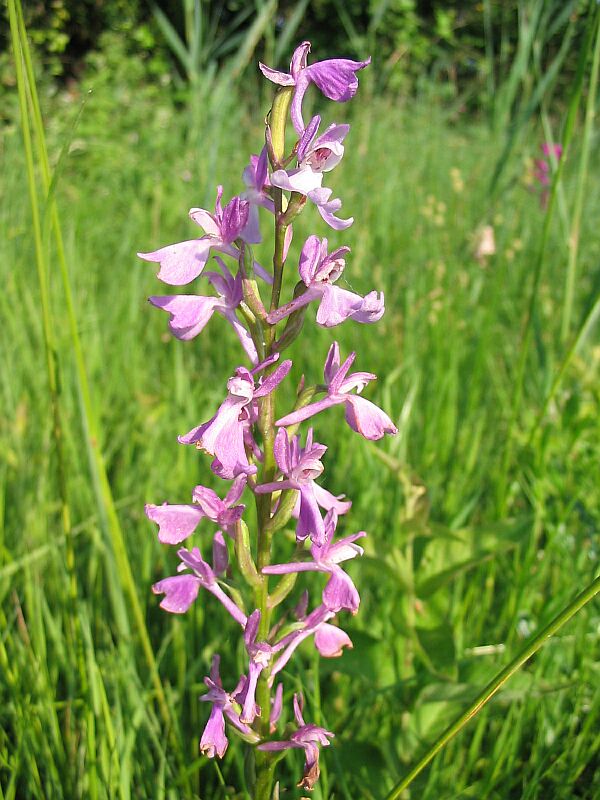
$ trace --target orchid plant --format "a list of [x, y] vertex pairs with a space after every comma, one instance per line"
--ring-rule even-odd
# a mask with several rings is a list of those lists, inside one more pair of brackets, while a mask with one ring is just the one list
[[[216, 291], [213, 295], [186, 294], [150, 297], [150, 303], [168, 313], [171, 334], [184, 341], [198, 336], [216, 312], [226, 319], [239, 339], [247, 365], [237, 366], [227, 383], [226, 395], [213, 417], [178, 438], [181, 444], [192, 445], [212, 457], [211, 471], [228, 485], [223, 496], [204, 486], [194, 487], [190, 504], [146, 505], [146, 514], [158, 527], [159, 542], [178, 547], [178, 572], [152, 586], [166, 612], [184, 614], [204, 589], [217, 599], [241, 629], [247, 665], [243, 675], [221, 680], [219, 654], [214, 655], [202, 700], [212, 705], [200, 742], [200, 751], [210, 758], [225, 756], [229, 735], [239, 735], [252, 750], [251, 793], [254, 800], [269, 800], [280, 795], [274, 767], [284, 750], [304, 749], [304, 768], [297, 786], [311, 790], [319, 777], [319, 748], [329, 745], [334, 733], [306, 721], [303, 695], [287, 692], [281, 679], [294, 652], [309, 637], [322, 657], [339, 657], [352, 640], [336, 623], [340, 612], [358, 613], [360, 594], [341, 564], [363, 554], [357, 541], [367, 535], [362, 531], [336, 539], [338, 520], [350, 510], [351, 502], [326, 490], [320, 483], [326, 446], [315, 441], [312, 428], [299, 434], [300, 424], [335, 405], [345, 406], [345, 419], [352, 430], [373, 441], [397, 430], [385, 412], [361, 395], [375, 374], [351, 371], [355, 352], [342, 360], [337, 342], [332, 342], [325, 360], [323, 382], [308, 386], [302, 378], [293, 408], [282, 414], [276, 410], [277, 389], [287, 378], [293, 363], [281, 355], [301, 333], [309, 304], [317, 303], [316, 323], [329, 329], [347, 320], [374, 324], [384, 313], [384, 294], [373, 291], [362, 297], [336, 284], [345, 270], [349, 247], [330, 249], [327, 238], [311, 234], [302, 245], [298, 267], [299, 278], [291, 298], [282, 303], [282, 280], [292, 239], [294, 221], [311, 200], [326, 225], [338, 232], [350, 227], [354, 219], [338, 217], [341, 204], [323, 184], [324, 176], [341, 162], [349, 124], [332, 124], [320, 133], [319, 115], [304, 123], [302, 102], [311, 83], [332, 101], [344, 102], [356, 95], [359, 73], [371, 62], [334, 59], [308, 64], [309, 42], [303, 42], [294, 52], [288, 74], [259, 64], [262, 74], [277, 87], [265, 131], [265, 145], [243, 171], [244, 190], [222, 206], [223, 187], [218, 186], [214, 212], [193, 207], [189, 217], [204, 230], [203, 236], [138, 255], [161, 266], [157, 277], [171, 286], [187, 285], [200, 276]], [[273, 272], [255, 262], [251, 246], [261, 241], [261, 213], [270, 218], [274, 236]], [[306, 589], [293, 598], [299, 574], [319, 571], [325, 578], [321, 596], [310, 601]], [[204, 560], [203, 549], [189, 541], [205, 518], [213, 529], [211, 564]], [[246, 522], [243, 495], [254, 496], [256, 525]], [[280, 729], [284, 701], [293, 700], [293, 720]], [[273, 563], [275, 545], [291, 549], [288, 562]], [[296, 139], [291, 153], [286, 151], [286, 123], [290, 117]], [[204, 269], [212, 257], [217, 266], [211, 271]]]

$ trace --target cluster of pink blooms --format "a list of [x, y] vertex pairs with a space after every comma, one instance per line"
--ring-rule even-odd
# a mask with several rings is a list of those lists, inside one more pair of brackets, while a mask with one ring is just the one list
[[[336, 538], [337, 521], [350, 510], [351, 502], [330, 493], [319, 482], [324, 469], [321, 459], [328, 448], [314, 440], [312, 427], [303, 435], [296, 432], [303, 422], [333, 406], [343, 405], [349, 428], [372, 441], [397, 431], [387, 414], [361, 394], [376, 376], [368, 372], [351, 372], [355, 352], [342, 359], [337, 341], [332, 343], [324, 363], [323, 382], [308, 388], [302, 378], [294, 409], [275, 419], [271, 438], [261, 428], [261, 407], [287, 378], [293, 363], [280, 355], [299, 333], [309, 304], [316, 302], [316, 324], [330, 329], [346, 320], [374, 324], [384, 313], [384, 295], [374, 290], [363, 297], [337, 285], [345, 269], [349, 247], [330, 249], [326, 238], [311, 234], [302, 245], [298, 265], [299, 280], [290, 301], [264, 308], [257, 279], [264, 290], [273, 285], [274, 276], [254, 260], [250, 246], [261, 241], [260, 215], [285, 228], [282, 259], [286, 260], [292, 238], [292, 209], [299, 213], [311, 200], [326, 225], [339, 232], [354, 222], [337, 216], [342, 204], [323, 183], [324, 176], [341, 162], [349, 124], [332, 124], [320, 133], [320, 116], [315, 116], [305, 125], [302, 114], [303, 97], [312, 83], [329, 99], [342, 103], [353, 97], [358, 87], [357, 73], [370, 63], [335, 58], [308, 65], [309, 42], [304, 42], [295, 50], [288, 74], [260, 65], [264, 77], [290, 92], [290, 116], [297, 137], [291, 156], [282, 160], [274, 154], [270, 129], [267, 125], [265, 146], [243, 171], [243, 190], [222, 206], [223, 187], [218, 187], [214, 211], [192, 208], [189, 217], [204, 230], [204, 235], [139, 256], [160, 265], [157, 277], [174, 287], [189, 284], [200, 276], [215, 293], [154, 296], [149, 302], [168, 313], [170, 330], [178, 339], [189, 340], [201, 333], [215, 312], [226, 319], [240, 341], [247, 364], [238, 366], [227, 382], [225, 398], [212, 417], [178, 438], [181, 444], [193, 445], [212, 457], [211, 471], [229, 485], [223, 496], [200, 484], [192, 490], [191, 503], [146, 505], [146, 515], [158, 525], [159, 542], [178, 547], [178, 573], [153, 585], [164, 609], [177, 615], [186, 612], [203, 589], [215, 596], [241, 628], [248, 666], [231, 691], [225, 691], [219, 671], [220, 657], [215, 654], [202, 700], [212, 705], [199, 749], [209, 757], [224, 756], [232, 730], [262, 751], [304, 750], [304, 772], [299, 785], [310, 790], [319, 776], [319, 747], [328, 745], [333, 733], [305, 721], [302, 695], [293, 695], [294, 720], [278, 735], [284, 697], [283, 683], [276, 683], [297, 647], [310, 637], [321, 656], [336, 657], [353, 644], [336, 622], [339, 612], [357, 613], [360, 602], [359, 592], [341, 564], [363, 554], [357, 542], [365, 532]], [[294, 526], [296, 546], [290, 562], [257, 564], [256, 545], [243, 519], [245, 491], [263, 509], [266, 501], [269, 535]], [[322, 572], [325, 580], [320, 599], [310, 611], [307, 591], [274, 623], [270, 614], [293, 590], [298, 572]], [[269, 607], [269, 627], [260, 626], [267, 607], [255, 608], [257, 596], [235, 585], [229, 556], [234, 553], [242, 576], [251, 588], [280, 576]], [[206, 548], [188, 544], [200, 524], [206, 530], [213, 526], [211, 563], [204, 558]], [[259, 707], [256, 689], [261, 679], [274, 689], [269, 708]], [[285, 322], [283, 334], [266, 348], [264, 330]], [[264, 471], [266, 444], [272, 449], [268, 476]], [[210, 272], [205, 268], [212, 257], [215, 265]], [[274, 198], [279, 189], [279, 210]]]

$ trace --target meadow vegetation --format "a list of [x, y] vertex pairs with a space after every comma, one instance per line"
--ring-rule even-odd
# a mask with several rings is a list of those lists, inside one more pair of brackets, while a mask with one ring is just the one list
[[[590, 89], [591, 43], [580, 95], [521, 118], [518, 131], [465, 111], [462, 103], [441, 103], [434, 85], [409, 100], [379, 93], [367, 82], [354, 104], [343, 169], [329, 181], [357, 222], [345, 235], [353, 290], [384, 289], [387, 314], [374, 330], [348, 324], [335, 330], [343, 352], [358, 350], [358, 367], [380, 375], [368, 396], [387, 410], [401, 431], [395, 439], [370, 445], [342, 433], [342, 415], [331, 412], [314, 422], [333, 443], [325, 457], [330, 490], [343, 486], [354, 505], [345, 533], [367, 530], [366, 556], [350, 569], [363, 595], [360, 613], [345, 625], [355, 646], [340, 659], [318, 661], [309, 645], [301, 652], [302, 684], [316, 721], [339, 733], [322, 758], [323, 775], [313, 797], [379, 800], [496, 673], [599, 572], [600, 347], [596, 322], [600, 307], [599, 164], [598, 131], [585, 126], [586, 111], [598, 101]], [[245, 798], [243, 748], [234, 743], [222, 764], [200, 758], [197, 746], [206, 711], [198, 701], [213, 650], [221, 648], [228, 673], [241, 672], [243, 652], [222, 646], [231, 634], [208, 599], [179, 619], [161, 612], [149, 588], [176, 564], [143, 514], [144, 502], [187, 502], [187, 488], [208, 479], [205, 464], [193, 448], [177, 447], [175, 437], [213, 414], [238, 349], [223, 320], [216, 318], [201, 338], [185, 344], [168, 336], [164, 316], [152, 310], [145, 298], [161, 291], [153, 268], [134, 254], [196, 235], [186, 215], [190, 206], [211, 207], [218, 177], [228, 197], [239, 191], [241, 166], [260, 148], [270, 97], [252, 75], [237, 84], [197, 85], [188, 102], [174, 102], [171, 88], [152, 81], [136, 59], [129, 59], [115, 46], [91, 58], [81, 82], [58, 92], [43, 82], [42, 103], [52, 180], [45, 192], [39, 152], [35, 157], [43, 265], [47, 278], [63, 456], [58, 460], [44, 345], [44, 321], [16, 91], [6, 103], [0, 141], [0, 397], [0, 798]], [[417, 778], [406, 798], [600, 798], [600, 608], [594, 600], [546, 644]], [[544, 205], [532, 170], [543, 140], [559, 140], [572, 110], [572, 136], [554, 198]], [[60, 267], [51, 211], [55, 200], [90, 396], [87, 406]], [[332, 334], [312, 328], [302, 354], [307, 374], [317, 380]], [[496, 253], [476, 256], [483, 226], [493, 228]], [[132, 604], [132, 587], [158, 668], [155, 675]], [[122, 568], [121, 534], [134, 584]], [[286, 755], [293, 786], [297, 754]], [[302, 243], [306, 222], [299, 218], [295, 243]]]

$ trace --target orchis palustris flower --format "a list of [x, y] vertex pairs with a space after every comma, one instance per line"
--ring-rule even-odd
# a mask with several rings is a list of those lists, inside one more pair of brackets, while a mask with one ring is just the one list
[[277, 420], [276, 425], [281, 426], [295, 425], [334, 405], [345, 404], [346, 408], [345, 417], [351, 428], [368, 439], [375, 440], [382, 438], [385, 433], [392, 434], [397, 433], [397, 429], [386, 413], [370, 401], [357, 395], [350, 394], [355, 388], [358, 394], [368, 383], [376, 378], [374, 374], [362, 372], [347, 374], [356, 356], [354, 352], [340, 365], [339, 345], [336, 341], [330, 348], [324, 368], [324, 376], [327, 389], [327, 397], [322, 400], [312, 403]]
[[193, 572], [170, 577], [162, 580], [153, 585], [152, 589], [155, 594], [165, 594], [160, 606], [170, 612], [180, 614], [185, 613], [197, 597], [200, 587], [204, 588], [218, 599], [240, 626], [245, 627], [247, 619], [243, 612], [223, 590], [217, 582], [217, 575], [222, 563], [216, 564], [214, 570], [203, 559], [199, 548], [194, 547], [191, 552], [184, 548], [178, 550], [178, 555], [181, 561], [177, 572], [190, 568]]
[[316, 133], [320, 120], [320, 116], [315, 116], [301, 137], [298, 145], [297, 152], [298, 167], [288, 170], [278, 170], [272, 173], [270, 180], [271, 184], [285, 190], [298, 192], [309, 196], [312, 191], [322, 186], [323, 173], [333, 170], [341, 160], [344, 152], [342, 143], [350, 129], [350, 125], [330, 125], [322, 135], [316, 137]]
[[360, 532], [344, 538], [333, 544], [333, 538], [337, 524], [337, 512], [332, 508], [326, 515], [324, 523], [324, 535], [321, 544], [314, 539], [311, 548], [312, 561], [298, 561], [264, 567], [262, 571], [264, 574], [281, 575], [306, 571], [319, 571], [332, 575], [323, 593], [323, 600], [326, 607], [334, 612], [345, 608], [355, 614], [358, 610], [360, 602], [360, 597], [352, 580], [342, 569], [339, 564], [344, 561], [355, 558], [363, 553], [363, 548], [353, 543], [358, 539], [366, 536], [366, 532]]
[[305, 41], [298, 46], [294, 52], [290, 65], [290, 73], [283, 73], [259, 63], [260, 70], [267, 79], [281, 86], [294, 86], [294, 91], [291, 106], [291, 118], [296, 132], [300, 135], [305, 128], [302, 117], [302, 102], [309, 85], [313, 82], [327, 98], [339, 102], [345, 102], [354, 97], [358, 88], [357, 72], [365, 68], [370, 62], [370, 58], [362, 62], [358, 62], [347, 59], [330, 59], [307, 65], [307, 58], [311, 48], [310, 42]]
[[214, 272], [203, 272], [210, 284], [216, 289], [218, 296], [186, 295], [152, 296], [148, 299], [151, 304], [168, 312], [170, 316], [169, 327], [174, 336], [182, 340], [190, 340], [201, 332], [215, 312], [223, 316], [233, 328], [252, 364], [258, 364], [256, 348], [248, 331], [237, 318], [235, 313], [243, 300], [242, 279], [240, 271], [234, 277], [220, 257], [215, 257], [221, 267], [222, 273]]
[[261, 381], [257, 388], [253, 375], [265, 368], [265, 361], [250, 371], [243, 367], [238, 367], [234, 375], [227, 383], [228, 395], [212, 419], [178, 438], [181, 444], [193, 444], [215, 457], [217, 463], [213, 463], [213, 469], [220, 477], [231, 479], [242, 473], [249, 474], [256, 472], [256, 466], [250, 464], [245, 445], [251, 435], [250, 430], [252, 424], [256, 419], [256, 401], [272, 392], [287, 375], [292, 365], [292, 361], [286, 360], [277, 367], [274, 372]]
[[384, 315], [384, 294], [373, 291], [364, 297], [334, 285], [345, 269], [345, 256], [351, 249], [343, 246], [328, 254], [328, 242], [326, 238], [320, 239], [314, 235], [308, 237], [301, 252], [299, 264], [299, 275], [308, 289], [291, 301], [268, 315], [268, 323], [275, 324], [314, 300], [320, 300], [316, 318], [317, 323], [324, 327], [333, 327], [348, 319], [363, 323], [375, 323]]
[[326, 746], [330, 744], [329, 739], [334, 737], [334, 733], [314, 724], [306, 724], [302, 714], [302, 708], [303, 702], [302, 697], [294, 694], [294, 712], [298, 728], [287, 741], [273, 741], [258, 745], [258, 749], [268, 751], [280, 751], [293, 748], [302, 748], [305, 752], [305, 763], [303, 777], [298, 786], [309, 790], [313, 788], [320, 775], [319, 760], [319, 746]]
[[349, 125], [340, 125], [332, 124], [321, 136], [315, 137], [321, 118], [315, 115], [301, 136], [297, 151], [298, 167], [287, 170], [280, 169], [271, 174], [271, 184], [279, 188], [304, 195], [315, 204], [324, 221], [335, 230], [343, 230], [353, 225], [353, 217], [344, 220], [334, 216], [341, 207], [341, 200], [330, 200], [332, 191], [322, 186], [323, 173], [332, 170], [340, 161], [345, 151], [342, 143], [349, 131]]
[[314, 482], [320, 476], [324, 468], [320, 460], [326, 451], [327, 447], [314, 442], [312, 429], [308, 430], [305, 449], [300, 447], [298, 435], [290, 441], [285, 430], [280, 428], [274, 443], [274, 456], [278, 466], [285, 478], [281, 481], [258, 485], [254, 488], [257, 495], [288, 489], [299, 490], [298, 525], [296, 531], [296, 537], [300, 542], [310, 536], [315, 543], [322, 543], [325, 538], [325, 526], [318, 506], [328, 510], [332, 508], [342, 508], [341, 514], [350, 507]]
[[214, 522], [227, 533], [231, 534], [231, 528], [241, 517], [245, 509], [245, 505], [236, 505], [242, 494], [248, 477], [243, 472], [234, 481], [224, 500], [220, 499], [214, 491], [204, 486], [195, 486], [192, 497], [196, 504], [169, 505], [165, 503], [160, 506], [148, 504], [144, 507], [147, 517], [159, 525], [158, 538], [160, 542], [173, 545], [181, 543], [193, 533], [202, 519], [207, 518]]
[[218, 186], [214, 214], [199, 208], [192, 208], [189, 213], [190, 218], [205, 230], [205, 236], [164, 247], [152, 252], [137, 254], [142, 259], [161, 264], [157, 277], [164, 282], [173, 285], [185, 285], [195, 279], [204, 269], [211, 250], [217, 250], [237, 258], [240, 252], [231, 244], [242, 235], [249, 218], [249, 202], [236, 196], [222, 209], [221, 200], [224, 187]]
[[248, 725], [241, 721], [239, 699], [245, 683], [245, 677], [241, 678], [236, 688], [231, 694], [224, 692], [219, 672], [220, 655], [214, 654], [210, 671], [210, 677], [205, 677], [204, 682], [210, 690], [199, 699], [204, 702], [212, 702], [212, 707], [209, 718], [200, 740], [200, 751], [209, 757], [214, 758], [216, 754], [222, 759], [228, 747], [228, 742], [225, 732], [225, 717], [249, 740], [258, 741], [258, 737]]
[[256, 685], [261, 672], [268, 666], [274, 649], [265, 642], [258, 642], [257, 638], [261, 615], [260, 610], [256, 609], [248, 618], [244, 633], [244, 641], [249, 657], [248, 681], [245, 687], [245, 698], [241, 720], [246, 723], [252, 723], [260, 709], [256, 708], [255, 697]]
[[[288, 74], [259, 65], [264, 75], [280, 87], [266, 122], [265, 145], [243, 170], [243, 188], [223, 209], [219, 185], [214, 213], [194, 208], [189, 216], [206, 231], [202, 237], [139, 255], [145, 260], [160, 263], [159, 279], [176, 286], [189, 283], [200, 275], [213, 254], [221, 270], [203, 272], [217, 295], [152, 296], [151, 303], [169, 314], [169, 328], [175, 337], [188, 341], [202, 332], [215, 312], [225, 318], [234, 331], [251, 366], [237, 366], [227, 383], [227, 394], [211, 418], [179, 438], [180, 444], [192, 444], [212, 457], [211, 470], [217, 478], [231, 482], [223, 492], [198, 484], [189, 504], [146, 505], [146, 515], [157, 525], [159, 542], [177, 546], [194, 535], [202, 536], [204, 518], [218, 528], [212, 539], [212, 567], [203, 559], [199, 546], [178, 549], [178, 574], [155, 583], [152, 590], [162, 596], [161, 608], [182, 615], [198, 597], [201, 587], [218, 599], [243, 632], [247, 668], [232, 692], [225, 692], [219, 672], [219, 656], [214, 656], [202, 700], [211, 704], [210, 715], [200, 738], [200, 749], [206, 756], [223, 758], [228, 748], [227, 726], [250, 745], [256, 745], [264, 753], [254, 761], [255, 783], [246, 787], [254, 800], [273, 800], [273, 759], [267, 753], [297, 748], [305, 751], [304, 775], [298, 785], [310, 791], [319, 777], [319, 747], [329, 745], [333, 733], [304, 721], [301, 696], [294, 694], [295, 729], [288, 727], [274, 742], [285, 699], [283, 683], [274, 684], [302, 643], [311, 638], [321, 657], [338, 658], [353, 642], [334, 617], [341, 612], [357, 613], [361, 601], [357, 588], [341, 564], [363, 554], [356, 541], [367, 535], [362, 531], [334, 540], [339, 516], [348, 512], [352, 503], [317, 484], [325, 469], [321, 460], [328, 447], [314, 441], [312, 429], [307, 430], [304, 447], [301, 434], [287, 431], [333, 405], [343, 404], [348, 425], [373, 441], [397, 430], [387, 414], [359, 393], [376, 376], [366, 372], [349, 373], [355, 353], [341, 363], [337, 342], [330, 347], [324, 369], [325, 385], [305, 386], [302, 378], [293, 412], [282, 415], [275, 412], [277, 389], [293, 365], [280, 356], [301, 332], [304, 313], [295, 314], [314, 300], [318, 303], [316, 323], [328, 329], [348, 319], [363, 323], [376, 323], [384, 313], [384, 294], [373, 290], [364, 297], [335, 285], [345, 269], [349, 247], [343, 244], [329, 253], [327, 239], [314, 234], [307, 237], [299, 257], [299, 279], [292, 297], [282, 302], [283, 273], [292, 239], [294, 219], [312, 202], [327, 225], [341, 232], [354, 221], [336, 217], [342, 203], [323, 185], [323, 175], [340, 164], [350, 128], [346, 123], [331, 125], [319, 134], [320, 116], [315, 116], [304, 126], [301, 103], [311, 82], [327, 97], [342, 103], [355, 95], [358, 85], [357, 73], [370, 62], [334, 58], [307, 65], [308, 41], [295, 50]], [[318, 571], [327, 577], [317, 605], [308, 615], [308, 594], [303, 592], [294, 612], [276, 610], [293, 590], [298, 575]], [[273, 276], [255, 262], [250, 245], [261, 242], [260, 214], [266, 212], [275, 230]], [[256, 508], [256, 535], [244, 520], [247, 506], [243, 493], [253, 494]], [[290, 154], [285, 152], [285, 122], [289, 112], [298, 140]], [[273, 552], [282, 550], [295, 532], [296, 548], [287, 563]], [[263, 277], [272, 294], [263, 298], [254, 276]], [[276, 327], [285, 321], [285, 329], [280, 336]], [[277, 534], [286, 527], [291, 537]], [[230, 550], [238, 562], [229, 564]]]

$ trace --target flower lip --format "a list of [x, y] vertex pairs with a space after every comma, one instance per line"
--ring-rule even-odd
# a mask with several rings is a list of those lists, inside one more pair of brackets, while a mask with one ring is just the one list
[[333, 123], [321, 135], [316, 136], [320, 119], [317, 115], [311, 121], [300, 139], [297, 154], [300, 169], [309, 168], [314, 172], [326, 172], [332, 170], [340, 161], [344, 153], [344, 147], [342, 143], [349, 131], [349, 125], [345, 124], [340, 125]]
[[230, 378], [227, 383], [227, 388], [229, 393], [234, 396], [246, 399], [248, 402], [252, 399], [254, 391], [254, 382], [248, 371], [244, 368], [237, 368], [235, 375]]
[[345, 268], [345, 259], [336, 253], [342, 251], [347, 252], [350, 248], [340, 248], [323, 261], [317, 268], [313, 280], [322, 283], [335, 283], [343, 273]]

